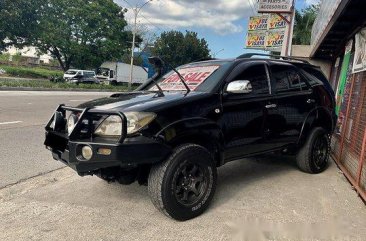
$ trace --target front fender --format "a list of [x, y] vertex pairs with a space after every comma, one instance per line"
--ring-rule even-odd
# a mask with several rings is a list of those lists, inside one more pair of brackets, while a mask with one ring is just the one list
[[220, 164], [223, 158], [222, 155], [224, 148], [224, 136], [222, 131], [219, 125], [213, 121], [209, 119], [201, 117], [195, 117], [193, 118], [188, 118], [179, 120], [172, 123], [166, 126], [156, 133], [156, 137], [163, 139], [167, 143], [173, 145], [186, 142], [191, 142], [202, 145], [206, 147], [209, 144], [219, 151], [220, 155]]

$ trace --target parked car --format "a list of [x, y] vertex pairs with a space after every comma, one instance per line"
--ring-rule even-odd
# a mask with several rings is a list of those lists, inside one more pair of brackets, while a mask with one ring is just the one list
[[177, 220], [187, 220], [200, 215], [208, 206], [215, 192], [217, 180], [217, 168], [231, 161], [273, 152], [293, 155], [300, 170], [309, 173], [320, 173], [326, 169], [329, 157], [330, 135], [333, 131], [336, 118], [334, 110], [335, 98], [328, 82], [319, 68], [303, 61], [281, 57], [262, 59], [249, 54], [231, 60], [210, 60], [192, 63], [179, 67], [164, 75], [161, 74], [164, 63], [160, 58], [149, 58], [158, 70], [155, 76], [133, 92], [113, 94], [109, 97], [90, 101], [75, 107], [60, 105], [46, 126], [46, 134], [45, 145], [52, 153], [54, 159], [62, 162], [72, 168], [81, 176], [96, 175], [107, 181], [117, 181], [122, 184], [130, 184], [136, 181], [148, 185], [148, 192], [153, 204], [165, 214]]
[[67, 82], [72, 83], [81, 84], [79, 83], [90, 84], [99, 84], [100, 82], [97, 78], [95, 72], [96, 71], [80, 70], [71, 69], [67, 71], [66, 71], [64, 75], [64, 78]]

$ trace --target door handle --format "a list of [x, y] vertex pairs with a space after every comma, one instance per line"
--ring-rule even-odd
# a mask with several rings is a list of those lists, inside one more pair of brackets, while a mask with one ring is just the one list
[[308, 104], [315, 103], [315, 100], [313, 99], [308, 99], [307, 102]]
[[275, 104], [269, 104], [264, 107], [268, 109], [272, 108], [276, 108], [278, 106]]

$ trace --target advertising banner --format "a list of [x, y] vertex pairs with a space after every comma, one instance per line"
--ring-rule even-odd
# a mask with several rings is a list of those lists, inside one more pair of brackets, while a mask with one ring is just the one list
[[268, 22], [269, 16], [267, 15], [261, 15], [257, 16], [253, 16], [249, 18], [248, 31], [252, 31], [267, 30], [268, 28]]
[[264, 49], [265, 47], [266, 39], [266, 35], [267, 35], [266, 31], [252, 31], [247, 33], [246, 47], [249, 48], [260, 49]]
[[366, 28], [365, 28], [355, 35], [355, 52], [353, 68], [353, 73], [356, 73], [361, 72], [366, 70]]
[[259, 5], [258, 12], [261, 13], [287, 13], [291, 12], [291, 9], [293, 5], [293, 0], [259, 0]]
[[[286, 28], [287, 24], [287, 22], [277, 14], [270, 14], [269, 17], [268, 24], [268, 28], [269, 30], [282, 29]], [[284, 15], [287, 16], [289, 15]]]
[[337, 89], [336, 96], [336, 114], [339, 115], [341, 105], [343, 100], [343, 96], [347, 80], [350, 73], [351, 57], [351, 53], [353, 45], [353, 40], [350, 40], [347, 45], [345, 51], [345, 53], [341, 69], [340, 77]]
[[285, 34], [285, 30], [278, 30], [274, 31], [269, 31], [267, 34], [266, 44], [266, 48], [271, 49], [275, 48], [279, 48], [282, 47], [284, 39]]
[[250, 17], [248, 27], [248, 32], [246, 42], [246, 48], [255, 49], [275, 50], [279, 50], [282, 46], [284, 42], [285, 36], [285, 30], [287, 25], [286, 21], [276, 14], [264, 14], [262, 15]]

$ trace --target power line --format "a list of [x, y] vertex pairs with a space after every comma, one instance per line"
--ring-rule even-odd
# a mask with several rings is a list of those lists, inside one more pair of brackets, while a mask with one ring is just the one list
[[255, 9], [255, 3], [252, 2], [252, 0], [249, 0], [250, 6], [255, 16], [257, 13]]

